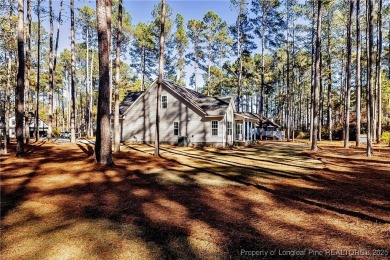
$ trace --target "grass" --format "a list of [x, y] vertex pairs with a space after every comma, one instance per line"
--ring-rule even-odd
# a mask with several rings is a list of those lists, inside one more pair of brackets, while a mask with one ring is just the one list
[[114, 154], [115, 167], [96, 166], [92, 157], [93, 147], [85, 144], [54, 144], [41, 142], [29, 145], [27, 158], [17, 158], [12, 154], [1, 156], [1, 259], [226, 259], [251, 258], [246, 251], [262, 251], [269, 254], [275, 250], [277, 258], [287, 257], [298, 250], [302, 250], [306, 257], [314, 257], [313, 250], [334, 258], [327, 250], [367, 250], [368, 254], [383, 253], [377, 257], [385, 259], [390, 242], [390, 148], [383, 146], [375, 146], [375, 156], [366, 158], [364, 148], [343, 149], [340, 142], [321, 142], [319, 151], [315, 153], [308, 150], [309, 146], [304, 143], [263, 142], [247, 148], [239, 147], [228, 149], [162, 146], [162, 158], [152, 157], [153, 147], [145, 145], [124, 145], [121, 152]]

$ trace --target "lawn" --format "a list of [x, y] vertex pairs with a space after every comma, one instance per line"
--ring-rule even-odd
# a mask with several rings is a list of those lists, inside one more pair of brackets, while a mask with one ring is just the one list
[[307, 143], [264, 142], [247, 148], [239, 147], [228, 149], [162, 146], [162, 158], [152, 157], [153, 147], [146, 145], [124, 145], [120, 153], [114, 154], [115, 167], [97, 166], [91, 156], [94, 147], [84, 144], [57, 144], [41, 142], [29, 145], [27, 158], [17, 158], [12, 154], [1, 156], [1, 259], [220, 259], [259, 258], [277, 258], [302, 254], [304, 258], [351, 256], [359, 258], [373, 257], [386, 259], [390, 243], [390, 148], [376, 145], [374, 157], [366, 158], [364, 148], [343, 149], [340, 142], [321, 142], [318, 153], [309, 152]]

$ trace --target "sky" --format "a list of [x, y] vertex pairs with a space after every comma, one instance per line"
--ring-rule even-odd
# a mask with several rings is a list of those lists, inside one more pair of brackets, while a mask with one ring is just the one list
[[[167, 4], [173, 8], [175, 14], [179, 13], [182, 14], [186, 21], [190, 19], [202, 19], [203, 16], [207, 11], [212, 10], [230, 24], [234, 22], [235, 18], [235, 12], [230, 7], [230, 1], [226, 0], [200, 0], [196, 1], [190, 0], [175, 0], [171, 1], [167, 0]], [[134, 23], [141, 21], [145, 21], [145, 14], [147, 15], [146, 19], [151, 16], [151, 12], [153, 9], [154, 5], [161, 1], [145, 0], [147, 1], [124, 0], [124, 4], [126, 8], [131, 14], [133, 18]]]
[[[236, 17], [236, 12], [231, 7], [230, 0], [200, 0], [196, 1], [192, 0], [168, 0], [165, 2], [173, 8], [173, 19], [177, 13], [181, 13], [186, 21], [193, 19], [202, 19], [205, 13], [210, 10], [214, 11], [216, 13], [229, 24], [233, 24]], [[152, 11], [155, 5], [161, 1], [147, 0], [142, 1], [138, 0], [123, 0], [124, 7], [130, 14], [132, 18], [132, 24], [134, 25], [140, 22], [145, 22], [152, 21]], [[70, 37], [69, 0], [64, 0], [64, 22], [61, 26], [61, 35], [60, 50], [67, 48], [68, 42], [71, 42], [66, 38]], [[85, 5], [88, 5], [95, 10], [96, 6], [96, 1], [90, 0], [76, 0], [75, 3], [76, 8], [79, 8]], [[58, 15], [59, 6], [60, 0], [54, 0], [53, 2], [55, 15]], [[49, 30], [48, 17], [46, 17], [42, 23], [48, 32]], [[48, 1], [46, 0], [43, 4], [43, 6], [48, 6]], [[76, 34], [76, 41], [80, 36]], [[35, 15], [33, 15], [33, 20], [36, 21]], [[77, 11], [75, 14], [77, 20]]]
[[[222, 20], [226, 21], [228, 25], [234, 25], [237, 16], [237, 12], [232, 6], [230, 0], [166, 0], [166, 2], [173, 10], [172, 19], [179, 13], [182, 14], [186, 22], [190, 19], [194, 19], [201, 20], [207, 11], [212, 10], [220, 16]], [[162, 1], [160, 0], [123, 0], [123, 3], [127, 12], [132, 16], [132, 26], [140, 22], [148, 22], [152, 21], [152, 11], [155, 5]], [[63, 0], [63, 22], [61, 25], [60, 33], [59, 52], [63, 51], [65, 48], [70, 49], [70, 15], [69, 8], [70, 0]], [[75, 9], [79, 8], [85, 5], [87, 5], [96, 10], [96, 0], [75, 0]], [[45, 29], [49, 33], [49, 18], [47, 14], [42, 16], [42, 25]], [[53, 10], [55, 15], [58, 16], [60, 0], [53, 0]], [[191, 64], [186, 66], [187, 76], [186, 84], [189, 85], [189, 78], [193, 71]], [[80, 31], [76, 31], [76, 43], [82, 41], [82, 35]], [[49, 0], [42, 0], [42, 6], [48, 10]], [[34, 12], [33, 11], [32, 18], [34, 22], [38, 20]], [[202, 83], [202, 78], [200, 75], [196, 78]], [[78, 12], [76, 10], [75, 14], [77, 23]], [[255, 43], [259, 44], [259, 39], [255, 39]], [[297, 0], [300, 2], [304, 2], [307, 0]], [[33, 5], [35, 4], [37, 0], [33, 0]], [[123, 62], [128, 62], [131, 60], [128, 59]], [[57, 28], [57, 24], [55, 24], [55, 31]]]
[[[190, 19], [194, 19], [201, 20], [207, 11], [211, 10], [218, 14], [221, 18], [229, 24], [234, 24], [236, 17], [236, 11], [231, 6], [230, 0], [171, 0], [173, 1], [167, 0], [166, 2], [173, 10], [173, 19], [178, 13], [182, 14], [186, 22]], [[123, 0], [124, 6], [127, 12], [129, 12], [132, 18], [132, 24], [134, 25], [140, 22], [145, 22], [152, 21], [152, 11], [155, 5], [162, 1], [150, 0], [146, 0], [142, 1], [138, 0]], [[59, 52], [66, 48], [70, 50], [70, 27], [69, 0], [64, 0], [63, 10], [63, 23], [61, 26], [60, 33]], [[94, 9], [96, 8], [96, 1], [92, 0], [75, 0], [75, 7], [78, 8], [87, 5]], [[49, 25], [48, 16], [43, 17], [42, 25], [48, 33], [49, 29]], [[55, 15], [58, 15], [59, 6], [60, 0], [53, 0], [53, 7]], [[187, 78], [186, 83], [189, 84], [189, 78], [192, 72], [191, 66], [187, 66]], [[76, 42], [81, 42], [81, 36], [79, 32], [76, 35]], [[42, 5], [48, 9], [48, 0], [44, 0]], [[33, 21], [36, 21], [36, 17], [33, 13]], [[201, 77], [198, 75], [198, 81], [202, 81]], [[77, 23], [77, 12], [75, 12]], [[125, 62], [129, 62], [128, 58]], [[57, 27], [55, 24], [55, 31]]]

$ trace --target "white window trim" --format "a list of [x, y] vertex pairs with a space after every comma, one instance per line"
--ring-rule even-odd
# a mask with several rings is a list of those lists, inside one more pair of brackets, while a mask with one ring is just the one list
[[[217, 120], [212, 120], [211, 123], [211, 136], [219, 136], [219, 124]], [[217, 129], [216, 127], [217, 131], [217, 135], [213, 135], [213, 122], [217, 122]]]
[[[166, 109], [168, 108], [168, 95], [161, 95], [161, 109]], [[163, 106], [163, 97], [167, 97], [166, 98], [167, 107], [165, 108]]]
[[[227, 136], [232, 136], [233, 134], [233, 122], [229, 121], [227, 121], [227, 126], [226, 128], [227, 132]], [[230, 128], [229, 126], [230, 124]]]
[[[174, 124], [174, 136], [179, 136], [180, 136], [180, 122], [175, 122], [174, 122], [173, 126]], [[177, 135], [175, 133], [175, 128], [176, 130], [175, 125], [175, 123], [177, 123], [177, 127], [178, 125], [177, 129], [178, 131], [177, 130]]]
[[236, 123], [236, 134], [243, 134], [243, 124], [241, 123]]

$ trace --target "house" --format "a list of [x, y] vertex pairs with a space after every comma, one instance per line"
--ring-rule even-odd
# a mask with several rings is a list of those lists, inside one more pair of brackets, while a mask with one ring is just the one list
[[[184, 145], [188, 144], [197, 145], [212, 145], [225, 147], [235, 144], [246, 145], [259, 139], [260, 135], [260, 128], [265, 118], [261, 117], [257, 114], [236, 112], [234, 98], [229, 96], [219, 97], [209, 97], [190, 89], [181, 87], [170, 80], [164, 79], [162, 84], [159, 113], [160, 117], [160, 142], [165, 143]], [[136, 142], [153, 143], [155, 139], [156, 117], [157, 81], [154, 81], [149, 88], [142, 92], [129, 92], [120, 105], [121, 142]]]
[[[38, 119], [38, 126], [39, 136], [44, 137], [48, 136], [47, 135], [48, 130], [48, 126], [45, 122], [40, 119]], [[33, 118], [32, 122], [29, 126], [30, 137], [33, 137], [35, 133], [36, 128], [35, 127], [35, 118]]]
[[[14, 115], [9, 118], [9, 137], [11, 138], [15, 138], [16, 136], [16, 126], [15, 115]], [[48, 125], [43, 121], [41, 119], [37, 119], [39, 120], [38, 127], [39, 125], [39, 136], [46, 136], [47, 134], [48, 129]], [[35, 120], [36, 119], [32, 118], [32, 122], [29, 126], [29, 129], [30, 137], [32, 137], [34, 136], [35, 128]]]
[[[200, 145], [230, 146], [237, 142], [242, 143], [247, 143], [252, 140], [255, 140], [254, 130], [257, 120], [243, 114], [235, 112], [234, 98], [229, 96], [221, 97], [209, 97], [190, 89], [181, 87], [170, 80], [165, 79], [162, 84], [160, 104], [160, 141], [163, 143], [178, 144], [182, 141], [189, 144]], [[121, 141], [134, 142], [142, 142], [151, 143], [155, 141], [156, 114], [157, 80], [143, 92], [130, 92], [121, 103], [120, 107], [121, 137]], [[249, 126], [253, 130], [248, 130]]]
[[277, 124], [271, 120], [267, 118], [264, 118], [262, 121], [262, 139], [272, 139], [283, 140], [285, 137], [285, 133], [282, 129], [281, 131], [281, 126]]

